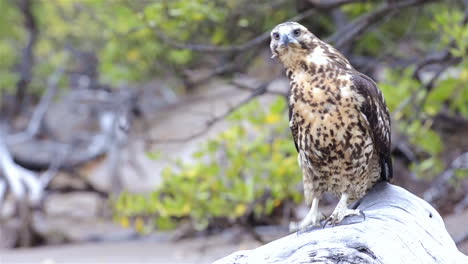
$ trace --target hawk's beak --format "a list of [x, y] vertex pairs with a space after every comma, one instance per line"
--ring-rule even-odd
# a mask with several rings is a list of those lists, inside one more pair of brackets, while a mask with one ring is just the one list
[[288, 45], [291, 41], [287, 34], [283, 34], [285, 35], [282, 35], [279, 42], [279, 46], [283, 46], [283, 47]]

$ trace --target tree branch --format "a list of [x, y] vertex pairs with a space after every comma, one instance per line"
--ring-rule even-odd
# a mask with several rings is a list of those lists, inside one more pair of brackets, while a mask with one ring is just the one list
[[[342, 28], [334, 34], [326, 39], [327, 42], [335, 42], [335, 46], [339, 48], [349, 44], [356, 38], [364, 33], [368, 28], [399, 9], [438, 0], [403, 0], [396, 2], [386, 3], [375, 10], [361, 16]], [[217, 46], [198, 44], [182, 44], [172, 39], [159, 29], [147, 21], [148, 25], [154, 30], [158, 37], [162, 39], [166, 44], [179, 49], [189, 49], [193, 51], [204, 52], [232, 52], [243, 51], [260, 44], [268, 39], [270, 32], [268, 31], [253, 39], [243, 44], [228, 46]], [[362, 1], [363, 0], [342, 0], [322, 1], [310, 0], [314, 7], [290, 19], [290, 21], [299, 21], [316, 13], [316, 9], [325, 8], [334, 8], [345, 4], [349, 4]], [[204, 128], [190, 136], [176, 139], [160, 140], [148, 140], [149, 143], [176, 143], [185, 142], [201, 135], [209, 129], [212, 125], [225, 117], [225, 114], [212, 120], [209, 120]], [[228, 111], [227, 115], [234, 111], [244, 103], [239, 104]], [[237, 83], [236, 85], [243, 89], [251, 89]], [[216, 70], [209, 75], [210, 77], [217, 74]]]
[[440, 64], [445, 62], [449, 60], [451, 57], [449, 50], [445, 50], [445, 51], [433, 53], [428, 54], [428, 55], [419, 62], [416, 64], [415, 69], [413, 73], [413, 78], [419, 81], [421, 81], [420, 73], [425, 67], [436, 64]]
[[424, 192], [423, 197], [427, 202], [432, 203], [447, 194], [448, 190], [450, 186], [451, 179], [455, 176], [455, 170], [460, 169], [468, 169], [468, 152], [465, 152], [452, 161], [448, 169], [443, 172], [437, 179], [433, 181], [430, 188]]
[[399, 11], [403, 8], [409, 7], [430, 2], [439, 1], [437, 0], [404, 0], [396, 2], [394, 1], [388, 2], [386, 1], [383, 5], [373, 11], [367, 13], [359, 17], [354, 20], [349, 24], [342, 29], [336, 32], [331, 36], [326, 39], [327, 42], [333, 43], [337, 49], [341, 49], [352, 42], [356, 38], [363, 34], [368, 28], [377, 23], [387, 16], [393, 16], [395, 11]]
[[313, 8], [320, 9], [331, 9], [345, 5], [359, 2], [365, 2], [368, 0], [324, 0], [326, 1], [318, 0], [308, 0], [309, 4], [312, 5]]
[[147, 138], [144, 140], [151, 144], [158, 144], [165, 143], [170, 144], [179, 143], [183, 143], [196, 138], [204, 134], [205, 133], [218, 122], [223, 120], [235, 111], [244, 105], [248, 103], [257, 97], [267, 92], [267, 87], [268, 89], [269, 82], [259, 85], [257, 88], [253, 89], [249, 96], [248, 96], [239, 102], [235, 105], [230, 107], [227, 111], [220, 115], [216, 116], [211, 119], [206, 121], [205, 126], [200, 130], [186, 137], [177, 138], [159, 139], [153, 139]]
[[[179, 49], [188, 49], [193, 51], [202, 52], [234, 52], [243, 51], [265, 42], [270, 38], [270, 31], [267, 31], [256, 37], [242, 44], [237, 45], [223, 46], [218, 46], [202, 44], [188, 44], [180, 43], [166, 35], [164, 32], [148, 21], [146, 21], [149, 27], [153, 29], [159, 38], [166, 44], [172, 47]], [[295, 16], [287, 21], [300, 21], [310, 16], [316, 12], [313, 8], [306, 11]]]
[[[446, 50], [439, 54], [433, 55], [432, 54], [423, 59], [420, 63], [417, 64], [416, 68], [413, 73], [413, 77], [420, 82], [422, 82], [419, 75], [421, 70], [430, 65], [438, 64], [439, 68], [429, 80], [429, 81], [424, 84], [422, 84], [422, 88], [426, 91], [423, 97], [420, 102], [416, 105], [413, 117], [410, 121], [411, 122], [418, 118], [420, 113], [426, 102], [437, 81], [447, 69], [460, 63], [463, 58], [459, 57], [455, 57], [450, 53], [450, 49], [455, 46], [455, 42], [453, 39]], [[465, 10], [464, 18], [461, 22], [461, 25], [466, 26], [468, 22], [468, 10]], [[410, 101], [414, 101], [417, 95], [415, 92], [410, 98]]]
[[24, 25], [28, 33], [28, 40], [25, 48], [23, 49], [21, 62], [19, 66], [20, 78], [16, 84], [17, 88], [16, 95], [16, 105], [14, 111], [15, 113], [19, 111], [22, 106], [27, 87], [32, 79], [32, 69], [34, 65], [34, 57], [33, 50], [35, 45], [37, 41], [39, 30], [37, 26], [37, 22], [32, 10], [32, 0], [21, 0], [17, 2], [18, 7], [23, 14], [24, 20]]
[[[415, 106], [414, 116], [408, 121], [410, 122], [414, 121], [419, 116], [420, 112], [424, 105], [430, 93], [434, 87], [437, 81], [443, 73], [450, 67], [459, 64], [462, 60], [462, 58], [453, 57], [451, 53], [450, 54], [450, 49], [454, 47], [456, 41], [452, 40], [449, 45], [447, 49], [441, 52], [431, 53], [427, 55], [416, 64], [412, 76], [414, 79], [421, 83], [420, 89], [424, 89], [426, 92], [424, 96], [419, 103]], [[439, 67], [432, 77], [428, 81], [424, 83], [421, 77], [421, 73], [423, 69], [432, 65], [438, 65]], [[414, 93], [402, 102], [392, 114], [392, 116], [397, 116], [407, 105], [411, 103], [415, 103], [418, 93]], [[468, 10], [465, 10], [465, 14], [461, 24], [466, 26], [468, 22]]]
[[45, 115], [57, 91], [58, 87], [58, 83], [63, 72], [63, 68], [58, 68], [51, 76], [48, 81], [47, 90], [41, 98], [39, 103], [36, 107], [25, 131], [17, 134], [9, 135], [7, 140], [8, 144], [17, 144], [31, 139], [38, 134], [42, 124]]
[[37, 175], [33, 172], [23, 168], [15, 163], [3, 139], [5, 138], [3, 134], [0, 138], [0, 170], [3, 176], [7, 182], [14, 197], [16, 201], [23, 200], [27, 196], [31, 204], [37, 204], [42, 197], [42, 187], [37, 178]]
[[459, 251], [445, 228], [442, 218], [436, 210], [423, 200], [403, 189], [385, 182], [380, 182], [359, 202], [358, 207], [367, 217], [348, 217], [340, 224], [336, 226], [323, 228], [319, 227], [311, 227], [307, 230], [289, 235], [255, 249], [236, 252], [224, 258], [214, 262], [216, 264], [279, 263], [325, 263], [329, 264], [340, 263], [460, 263], [468, 263], [468, 258]]

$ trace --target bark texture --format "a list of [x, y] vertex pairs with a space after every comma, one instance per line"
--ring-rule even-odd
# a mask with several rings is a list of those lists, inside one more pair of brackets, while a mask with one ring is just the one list
[[436, 210], [425, 201], [397, 186], [386, 183], [379, 183], [362, 199], [357, 207], [365, 213], [365, 219], [359, 216], [346, 218], [340, 225], [326, 228], [315, 227], [303, 232], [295, 233], [252, 250], [239, 251], [215, 262], [215, 264], [268, 263], [370, 263], [468, 263], [468, 257], [459, 252], [454, 242], [446, 230], [443, 220]]

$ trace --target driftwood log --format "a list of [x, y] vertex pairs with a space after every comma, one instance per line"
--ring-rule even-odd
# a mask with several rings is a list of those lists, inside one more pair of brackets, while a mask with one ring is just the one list
[[339, 226], [315, 227], [303, 232], [295, 233], [252, 250], [239, 251], [215, 262], [215, 264], [268, 263], [388, 263], [468, 263], [468, 257], [459, 252], [454, 242], [446, 230], [443, 220], [436, 210], [423, 200], [401, 188], [387, 183], [379, 183], [362, 199], [357, 207], [365, 213], [365, 219], [360, 216], [346, 218]]

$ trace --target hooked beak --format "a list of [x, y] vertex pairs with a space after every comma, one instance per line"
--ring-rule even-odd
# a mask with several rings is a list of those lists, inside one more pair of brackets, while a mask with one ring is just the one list
[[285, 35], [282, 35], [279, 42], [279, 46], [284, 47], [288, 45], [291, 41], [287, 34], [283, 34]]

